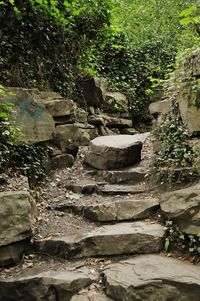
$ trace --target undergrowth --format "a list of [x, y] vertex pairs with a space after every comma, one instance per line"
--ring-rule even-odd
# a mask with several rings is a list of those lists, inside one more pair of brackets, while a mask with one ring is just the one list
[[174, 102], [173, 100], [171, 112], [167, 114], [163, 117], [163, 121], [157, 124], [154, 130], [154, 134], [155, 138], [159, 143], [159, 150], [155, 157], [152, 170], [152, 175], [151, 179], [156, 183], [164, 187], [172, 186], [186, 182], [197, 180], [200, 176], [195, 164], [198, 153], [193, 150], [189, 143], [189, 134], [185, 125], [182, 120], [179, 112], [178, 105], [175, 100]]
[[166, 220], [166, 228], [165, 226], [166, 233], [165, 244], [164, 248], [166, 252], [175, 251], [177, 251], [183, 254], [198, 255], [200, 255], [200, 234], [195, 235], [184, 233], [186, 232], [181, 231], [179, 227], [174, 224], [173, 223], [173, 222], [168, 220], [167, 222]]

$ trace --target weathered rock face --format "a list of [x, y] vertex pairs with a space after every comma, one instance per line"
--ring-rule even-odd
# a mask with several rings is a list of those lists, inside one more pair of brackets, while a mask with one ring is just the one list
[[191, 54], [185, 59], [182, 70], [182, 74], [180, 77], [180, 85], [177, 90], [177, 100], [179, 104], [179, 108], [182, 119], [186, 125], [190, 134], [193, 135], [200, 135], [200, 77], [200, 48], [199, 48]]
[[149, 107], [150, 112], [153, 116], [158, 117], [160, 115], [164, 115], [170, 112], [171, 108], [172, 102], [170, 99], [166, 99], [166, 100], [159, 101], [151, 103]]
[[0, 103], [2, 101], [10, 102], [14, 104], [14, 108], [16, 112], [16, 125], [22, 128], [24, 135], [21, 139], [29, 143], [33, 143], [45, 141], [52, 139], [55, 126], [54, 121], [52, 117], [42, 104], [37, 103], [33, 98], [30, 90], [23, 89], [19, 88], [14, 88], [7, 91], [12, 93], [7, 96], [7, 97], [0, 99]]
[[32, 224], [37, 214], [36, 206], [35, 202], [28, 192], [24, 191], [12, 191], [10, 192], [1, 192], [0, 195], [0, 246], [4, 246], [14, 242], [17, 242], [25, 239], [32, 234]]
[[69, 301], [73, 295], [96, 280], [96, 277], [87, 271], [67, 271], [63, 270], [53, 271], [52, 270], [46, 272], [26, 277], [1, 281], [0, 282], [0, 301], [11, 301], [18, 300], [29, 301], [45, 300], [46, 301]]
[[112, 169], [125, 167], [131, 165], [140, 161], [141, 159], [141, 151], [143, 143], [149, 134], [147, 133], [143, 134], [133, 135], [125, 135], [109, 136], [99, 137], [91, 141], [89, 145], [87, 156], [85, 161], [90, 165], [95, 168], [100, 169]]
[[48, 240], [38, 241], [35, 242], [35, 247], [37, 251], [42, 252], [56, 256], [67, 258], [71, 257], [76, 258], [95, 256], [129, 254], [139, 254], [159, 252], [162, 248], [164, 235], [164, 231], [162, 226], [158, 224], [150, 224], [143, 222], [135, 222], [131, 223], [122, 223], [111, 225], [102, 226], [88, 233], [81, 236], [72, 235], [67, 237], [60, 237]]
[[115, 264], [110, 265], [103, 273], [104, 275], [104, 280], [106, 287], [106, 293], [115, 300], [126, 301], [130, 300], [147, 301], [157, 300], [162, 301], [176, 300], [177, 301], [196, 301], [199, 299], [200, 285], [200, 271], [199, 267], [173, 259], [156, 255], [144, 255], [146, 256], [141, 256]]
[[82, 125], [78, 124], [68, 124], [64, 125], [61, 125], [56, 127], [54, 135], [54, 143], [64, 151], [72, 153], [76, 153], [78, 149], [79, 146], [88, 145], [89, 141], [98, 135], [97, 130], [92, 128], [90, 129], [84, 128], [84, 124], [82, 128], [80, 126]]
[[175, 223], [179, 226], [181, 230], [191, 234], [200, 234], [200, 184], [196, 184], [198, 185], [191, 186], [187, 188], [178, 190], [166, 193], [162, 195], [160, 204], [161, 208], [164, 213], [169, 219], [173, 219]]
[[99, 114], [97, 115], [92, 115], [88, 117], [88, 122], [93, 125], [103, 125], [112, 128], [117, 128], [121, 129], [124, 128], [128, 128], [132, 126], [132, 121], [129, 119], [114, 117], [109, 116], [104, 114]]
[[108, 116], [104, 115], [103, 117], [104, 119], [104, 123], [107, 127], [116, 128], [127, 128], [132, 126], [132, 121], [129, 119], [113, 117]]
[[93, 77], [95, 78], [88, 79], [84, 81], [82, 81], [79, 85], [79, 87], [82, 93], [84, 99], [85, 100], [83, 101], [80, 100], [84, 106], [84, 101], [87, 102], [86, 103], [87, 105], [95, 107], [100, 107], [105, 101], [107, 86], [107, 82], [105, 78], [101, 78]]
[[108, 112], [115, 112], [128, 113], [128, 109], [129, 105], [127, 97], [123, 94], [119, 92], [107, 92], [105, 102], [106, 102], [105, 109]]
[[[186, 125], [190, 134], [196, 134], [200, 135], [200, 79], [191, 79], [186, 82], [181, 83], [179, 90], [177, 94], [177, 99], [179, 104], [179, 108], [182, 119]], [[200, 51], [199, 53], [199, 61], [200, 59]], [[200, 76], [200, 71], [199, 74]]]
[[38, 102], [42, 102], [45, 106], [51, 115], [52, 117], [63, 116], [73, 115], [74, 113], [74, 111], [75, 105], [73, 101], [69, 99], [46, 99], [42, 100], [38, 100]]

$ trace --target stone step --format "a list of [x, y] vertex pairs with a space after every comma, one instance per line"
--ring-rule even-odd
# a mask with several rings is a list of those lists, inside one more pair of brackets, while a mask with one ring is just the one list
[[33, 247], [35, 251], [63, 258], [79, 258], [93, 256], [115, 255], [124, 254], [139, 254], [159, 252], [162, 248], [163, 244], [164, 232], [163, 228], [160, 224], [143, 222], [134, 222], [130, 223], [120, 223], [112, 225], [107, 225], [96, 228], [89, 233], [87, 233], [80, 235], [70, 235], [62, 237], [58, 237], [42, 240], [35, 241]]
[[160, 207], [160, 206], [157, 200], [152, 198], [146, 198], [142, 199], [138, 199], [120, 200], [100, 203], [89, 205], [91, 204], [80, 205], [77, 203], [74, 204], [64, 203], [54, 208], [57, 210], [63, 211], [70, 210], [83, 216], [91, 220], [99, 222], [111, 222], [118, 221], [135, 220], [144, 219], [149, 217], [156, 213]]
[[150, 189], [142, 183], [141, 185], [117, 185], [108, 184], [104, 182], [96, 182], [92, 181], [88, 182], [84, 181], [74, 183], [73, 182], [65, 185], [65, 188], [74, 192], [75, 193], [90, 194], [94, 193], [101, 194], [115, 195], [128, 194], [138, 194], [142, 193], [149, 192]]
[[145, 178], [145, 176], [148, 172], [148, 170], [144, 168], [140, 167], [131, 167], [120, 170], [103, 170], [97, 171], [97, 175], [99, 178], [112, 184], [134, 184], [144, 180]]
[[122, 261], [116, 264], [112, 264], [105, 269], [103, 273], [103, 277], [106, 289], [106, 294], [115, 300], [143, 300], [148, 301], [153, 300], [166, 301], [170, 300], [183, 301], [195, 301], [199, 300], [200, 288], [200, 271], [199, 267], [179, 260], [157, 255], [143, 255], [128, 260]]
[[112, 185], [106, 184], [108, 185], [102, 185], [99, 190], [99, 193], [110, 195], [114, 195], [133, 194], [138, 194], [148, 192], [150, 191], [149, 187], [148, 187], [144, 185]]
[[6, 280], [0, 280], [0, 301], [6, 301], [21, 300], [25, 301], [46, 300], [50, 300], [54, 301], [59, 300], [67, 301], [71, 300], [72, 296], [76, 294], [80, 290], [86, 287], [97, 280], [97, 276], [95, 276], [86, 268], [82, 268], [82, 270], [79, 269], [78, 271], [74, 270], [52, 270], [46, 271], [42, 273], [34, 274], [29, 276], [17, 278], [13, 278]]

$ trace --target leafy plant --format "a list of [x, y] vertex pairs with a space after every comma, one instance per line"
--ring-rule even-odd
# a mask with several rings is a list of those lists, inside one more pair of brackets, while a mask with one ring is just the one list
[[168, 220], [166, 223], [165, 231], [166, 235], [165, 241], [164, 248], [166, 252], [173, 251], [177, 251], [186, 254], [196, 255], [200, 255], [200, 234], [194, 235], [189, 234], [185, 233], [179, 229], [179, 227], [175, 225], [172, 221]]

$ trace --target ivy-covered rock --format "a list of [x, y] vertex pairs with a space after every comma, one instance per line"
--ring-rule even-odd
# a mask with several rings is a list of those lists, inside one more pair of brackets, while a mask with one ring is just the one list
[[[200, 79], [198, 79], [190, 78], [188, 81], [181, 83], [177, 96], [177, 98], [179, 105], [180, 112], [182, 119], [185, 123], [188, 129], [188, 130], [191, 135], [200, 135]], [[199, 52], [199, 61], [200, 59], [200, 50]]]

